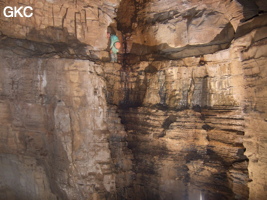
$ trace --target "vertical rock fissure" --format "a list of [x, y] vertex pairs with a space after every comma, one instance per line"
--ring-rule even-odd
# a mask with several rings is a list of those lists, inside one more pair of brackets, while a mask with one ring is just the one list
[[[85, 1], [32, 0], [26, 2], [34, 8], [33, 18], [7, 18], [0, 14], [1, 31], [0, 36], [0, 180], [0, 199], [89, 200], [193, 200], [197, 199], [226, 200], [230, 199], [243, 200], [255, 200], [264, 199], [267, 195], [266, 172], [266, 125], [267, 119], [266, 94], [267, 58], [266, 46], [267, 2], [258, 0], [195, 1], [173, 0], [127, 0]], [[106, 30], [108, 26], [116, 27], [122, 45], [120, 63], [109, 63], [109, 53], [106, 49]], [[25, 0], [12, 1], [1, 0], [2, 7], [9, 6], [25, 5]]]
[[[149, 18], [145, 19], [139, 17], [144, 13], [138, 12], [150, 3], [135, 1], [133, 15], [129, 14], [127, 20], [123, 21], [121, 15], [117, 19], [119, 29], [122, 33], [123, 47], [121, 81], [123, 95], [119, 112], [128, 134], [127, 140], [134, 156], [133, 167], [136, 178], [133, 183], [137, 188], [140, 199], [169, 199], [173, 198], [188, 199], [200, 198], [209, 199], [249, 199], [248, 180], [248, 158], [244, 155], [245, 149], [243, 142], [244, 134], [239, 134], [245, 130], [243, 122], [244, 118], [241, 108], [236, 103], [232, 96], [230, 83], [231, 75], [224, 69], [228, 64], [228, 60], [217, 61], [216, 55], [219, 49], [215, 51], [214, 56], [207, 53], [212, 51], [204, 49], [221, 41], [228, 43], [223, 49], [229, 52], [231, 40], [233, 43], [233, 27], [227, 22], [210, 44], [203, 45], [203, 52], [196, 50], [193, 54], [201, 56], [193, 59], [191, 50], [184, 48], [184, 53], [180, 53], [183, 58], [173, 57], [177, 61], [160, 61], [160, 56], [156, 55], [151, 57], [147, 54], [139, 55], [137, 51], [133, 51], [133, 47], [137, 46], [139, 53], [149, 51], [149, 47], [154, 52], [160, 52], [152, 48], [162, 48], [163, 44], [152, 47], [147, 46], [145, 42], [148, 37], [146, 30], [157, 25], [156, 15], [152, 24], [148, 24]], [[194, 34], [192, 26], [201, 26], [206, 16], [220, 15], [220, 13], [203, 10], [192, 10], [188, 11], [187, 15], [181, 14], [181, 16], [186, 16], [186, 35]], [[180, 184], [181, 190], [168, 196], [175, 184]], [[165, 174], [163, 169], [168, 166], [175, 179]], [[133, 38], [144, 43], [139, 46], [132, 43]], [[142, 27], [145, 20], [147, 27], [141, 30], [137, 28], [138, 23]], [[183, 135], [184, 130], [188, 130], [188, 136]], [[170, 145], [184, 146], [176, 149]], [[134, 38], [138, 31], [140, 31], [138, 39]], [[177, 159], [173, 157], [175, 153], [180, 154]], [[125, 0], [121, 5], [129, 5]], [[190, 43], [190, 38], [186, 37], [186, 42]], [[156, 71], [150, 71], [152, 65]], [[185, 164], [180, 160], [186, 158]], [[215, 68], [220, 72], [214, 73]], [[169, 22], [169, 18], [162, 21]], [[178, 83], [174, 79], [181, 79]], [[166, 164], [169, 158], [170, 163]], [[143, 37], [147, 37], [142, 42]], [[167, 186], [167, 182], [172, 182]], [[161, 17], [164, 18], [164, 12]], [[181, 176], [177, 175], [179, 171]], [[126, 8], [122, 6], [122, 10]], [[176, 82], [177, 86], [172, 82]], [[180, 166], [177, 162], [181, 162]]]

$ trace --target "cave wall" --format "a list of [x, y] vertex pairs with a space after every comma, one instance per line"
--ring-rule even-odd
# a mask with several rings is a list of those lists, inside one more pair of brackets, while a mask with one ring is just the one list
[[[131, 166], [131, 162], [123, 159], [127, 152], [123, 152], [125, 131], [121, 127], [113, 128], [116, 115], [110, 116], [114, 108], [108, 108], [104, 91], [106, 87], [102, 67], [89, 61], [60, 59], [22, 58], [8, 51], [1, 50], [1, 82], [0, 86], [1, 96], [0, 106], [1, 110], [1, 146], [1, 174], [1, 199], [21, 199], [114, 199], [116, 188], [116, 178], [125, 185], [125, 175]], [[116, 148], [111, 146], [110, 137]], [[11, 176], [13, 169], [16, 173]], [[120, 170], [124, 171], [120, 177]]]
[[[0, 17], [0, 26], [6, 28], [1, 28], [1, 34], [14, 38], [24, 39], [37, 42], [52, 44], [56, 44], [56, 52], [63, 43], [68, 45], [64, 50], [65, 53], [74, 55], [85, 56], [90, 60], [97, 59], [107, 59], [109, 56], [106, 50], [108, 42], [106, 35], [107, 31], [107, 27], [111, 24], [115, 23], [116, 10], [119, 5], [120, 0], [96, 1], [92, 0], [84, 1], [70, 0], [66, 1], [62, 0], [40, 0], [36, 1], [28, 0], [20, 0], [18, 1], [6, 0], [1, 2], [0, 6], [1, 10]], [[12, 17], [8, 18], [4, 16], [3, 9], [7, 6], [15, 7], [26, 6], [31, 6], [33, 9], [33, 16], [28, 18], [24, 17]]]
[[88, 44], [88, 48], [96, 50], [102, 50], [106, 48], [105, 43], [100, 41], [104, 40], [107, 42], [106, 36], [107, 26], [114, 21], [113, 19], [116, 15], [115, 10], [119, 4], [119, 0], [97, 1], [90, 0], [86, 1], [69, 0], [65, 1], [61, 0], [41, 0], [37, 1], [25, 0], [14, 1], [6, 0], [1, 2], [1, 10], [6, 6], [31, 6], [33, 9], [33, 16], [28, 18], [23, 17], [6, 18], [2, 11], [0, 17], [1, 26], [6, 27], [0, 31], [4, 34], [16, 38], [32, 40], [35, 41], [51, 43], [60, 42], [70, 43], [74, 39], [78, 39], [79, 42]]
[[[200, 194], [207, 199], [248, 199], [248, 189], [247, 185], [248, 179], [248, 160], [244, 154], [245, 148], [243, 144], [244, 134], [244, 113], [241, 107], [242, 102], [242, 70], [235, 69], [236, 65], [232, 63], [231, 55], [227, 49], [215, 54], [205, 55], [206, 64], [200, 66], [200, 58], [191, 57], [178, 61], [159, 61], [143, 62], [134, 66], [133, 71], [119, 71], [117, 76], [121, 76], [120, 82], [115, 82], [109, 100], [120, 105], [120, 115], [128, 133], [129, 148], [133, 151], [133, 168], [136, 178], [134, 185], [139, 195], [136, 199], [194, 199], [199, 198]], [[123, 88], [124, 93], [119, 100], [117, 95]], [[112, 81], [117, 80], [112, 77]]]
[[[244, 199], [257, 200], [266, 198], [266, 157], [264, 153], [266, 149], [266, 35], [266, 3], [260, 0], [250, 1], [241, 0], [231, 1], [163, 1], [146, 0], [134, 1], [53, 1], [19, 1], [19, 5], [32, 5], [35, 9], [33, 18], [5, 18], [1, 12], [0, 75], [0, 179], [0, 199], [113, 199], [151, 200], [160, 199]], [[122, 64], [108, 62], [106, 31], [110, 24], [120, 31], [123, 45]], [[2, 1], [1, 6], [16, 5], [11, 1]], [[117, 24], [113, 24], [116, 16]]]
[[[266, 166], [266, 160], [264, 152], [266, 148], [266, 135], [267, 131], [266, 120], [266, 82], [266, 57], [267, 53], [266, 42], [266, 27], [254, 30], [251, 34], [244, 36], [237, 41], [244, 44], [244, 40], [250, 41], [248, 38], [253, 38], [252, 42], [248, 42], [241, 54], [242, 65], [244, 80], [244, 93], [245, 91], [244, 100], [245, 124], [245, 132], [244, 145], [246, 149], [245, 155], [249, 158], [249, 165], [248, 167], [250, 180], [249, 184], [250, 192], [250, 199], [264, 199], [266, 196], [266, 180], [265, 176]], [[257, 41], [257, 38], [263, 33], [264, 38]]]
[[170, 60], [193, 56], [198, 56], [215, 52], [229, 47], [230, 43], [235, 37], [235, 33], [240, 25], [240, 22], [244, 22], [256, 16], [260, 13], [265, 12], [267, 4], [265, 1], [253, 1], [239, 0], [216, 1], [212, 0], [202, 1], [189, 0], [191, 1], [175, 0], [147, 0], [133, 1], [123, 0], [117, 14], [118, 24], [118, 29], [124, 33], [126, 37], [127, 43], [126, 53], [134, 55], [136, 60], [151, 60], [166, 59]]
[[[264, 173], [266, 166], [264, 153], [266, 132], [266, 76], [265, 72], [266, 60], [266, 15], [262, 14], [253, 19], [240, 23], [235, 32], [234, 37], [228, 47], [214, 53], [205, 54], [205, 51], [196, 51], [203, 55], [170, 60], [161, 60], [162, 58], [155, 57], [149, 61], [145, 61], [145, 57], [138, 57], [142, 61], [135, 64], [136, 58], [128, 62], [125, 69], [117, 72], [113, 77], [108, 79], [108, 87], [110, 91], [108, 101], [120, 106], [120, 115], [128, 133], [129, 148], [133, 151], [133, 167], [136, 177], [133, 188], [138, 191], [139, 199], [195, 199], [202, 195], [203, 199], [264, 199], [266, 195]], [[206, 43], [206, 51], [211, 53], [214, 49], [212, 44]], [[129, 50], [134, 41], [129, 39]], [[127, 55], [129, 59], [133, 55]], [[139, 46], [141, 52], [143, 48]], [[123, 89], [123, 94], [119, 95]]]
[[17, 199], [25, 200], [30, 199], [30, 200], [39, 199], [46, 199], [57, 200], [56, 195], [53, 194], [50, 187], [49, 181], [45, 172], [43, 168], [37, 164], [36, 159], [32, 157], [23, 155], [17, 156], [19, 155], [12, 154], [8, 156], [1, 154], [0, 159], [1, 159], [0, 164], [1, 171], [0, 176], [1, 180], [0, 184], [0, 199], [16, 200]]

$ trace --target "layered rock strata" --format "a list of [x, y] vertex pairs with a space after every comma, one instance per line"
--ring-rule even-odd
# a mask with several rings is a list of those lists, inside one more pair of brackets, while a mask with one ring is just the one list
[[36, 1], [28, 0], [22, 0], [16, 1], [6, 0], [1, 2], [1, 8], [8, 6], [12, 7], [29, 6], [33, 8], [33, 17], [11, 17], [9, 18], [5, 17], [2, 8], [0, 18], [1, 26], [6, 28], [1, 30], [3, 34], [16, 38], [25, 39], [42, 42], [53, 43], [58, 42], [69, 43], [73, 42], [73, 39], [77, 39], [79, 42], [88, 44], [91, 49], [98, 50], [102, 50], [106, 48], [106, 44], [103, 41], [107, 42], [106, 36], [107, 26], [112, 23], [114, 18], [116, 15], [115, 10], [119, 4], [119, 0], [97, 1], [90, 0], [88, 1], [66, 0], [68, 1], [58, 0], [40, 0]]
[[266, 117], [265, 95], [266, 91], [265, 77], [266, 47], [266, 16], [262, 15], [239, 26], [229, 49], [222, 50], [215, 53], [169, 61], [144, 61], [121, 70], [117, 69], [117, 73], [108, 75], [108, 102], [120, 105], [120, 115], [128, 133], [129, 147], [132, 151], [134, 156], [133, 169], [136, 175], [134, 186], [139, 195], [136, 199], [195, 199], [202, 195], [204, 199], [261, 199], [266, 197], [264, 173], [266, 166], [263, 150], [265, 145]]
[[[189, 58], [181, 61], [161, 62], [143, 62], [131, 71], [118, 71], [117, 75], [121, 75], [120, 83], [113, 83], [115, 87], [112, 91], [113, 102], [121, 104], [120, 115], [128, 133], [129, 147], [132, 151], [134, 156], [133, 168], [136, 178], [133, 184], [139, 195], [133, 199], [195, 199], [201, 195], [207, 199], [248, 199], [248, 174], [247, 170], [248, 160], [244, 154], [245, 149], [243, 145], [244, 133], [244, 113], [239, 107], [238, 94], [233, 94], [234, 90], [239, 91], [233, 79], [242, 78], [242, 74], [237, 74], [235, 78], [230, 75], [232, 67], [228, 52], [224, 51], [213, 55], [209, 55], [209, 64], [199, 65], [200, 58]], [[121, 99], [116, 99], [116, 93], [122, 90], [125, 92]], [[196, 64], [195, 66], [184, 66], [186, 60]], [[216, 59], [216, 57], [225, 58], [225, 60]], [[117, 80], [112, 77], [112, 81]]]
[[262, 1], [253, 1], [239, 0], [233, 1], [229, 0], [225, 1], [190, 1], [174, 0], [162, 1], [153, 0], [135, 1], [123, 0], [118, 10], [118, 29], [124, 34], [127, 41], [126, 53], [130, 54], [135, 57], [136, 61], [143, 60], [179, 59], [185, 57], [198, 56], [215, 52], [229, 47], [240, 24], [240, 21], [246, 21], [266, 11], [267, 3]]
[[[114, 19], [116, 15], [116, 10], [119, 5], [119, 0], [99, 1], [95, 1], [91, 0], [87, 1], [67, 0], [69, 1], [59, 0], [40, 0], [36, 1], [30, 0], [22, 0], [16, 1], [6, 0], [1, 2], [0, 6], [1, 8], [0, 19], [1, 33], [9, 37], [51, 44], [55, 45], [57, 49], [62, 49], [64, 46], [64, 52], [76, 55], [85, 56], [90, 60], [97, 59], [108, 59], [108, 54], [106, 51], [108, 40], [106, 36], [107, 28], [110, 24], [114, 23]], [[22, 6], [28, 6], [32, 7], [32, 17], [5, 17], [3, 11], [6, 6], [18, 8]], [[76, 52], [78, 48], [80, 52]], [[7, 12], [11, 11], [9, 8]]]
[[[210, 0], [206, 1], [158, 1], [150, 0], [130, 1], [126, 0], [118, 1], [68, 1], [54, 0], [30, 1], [18, 1], [19, 5], [29, 5], [35, 8], [33, 18], [5, 18], [1, 12], [0, 89], [0, 199], [88, 199], [93, 200], [116, 199], [120, 200], [177, 199], [185, 200], [206, 199], [247, 199], [254, 200], [263, 199], [267, 196], [266, 191], [266, 110], [266, 15], [267, 7], [264, 1], [229, 0], [225, 1]], [[116, 16], [118, 28], [122, 33], [123, 55], [122, 65], [108, 62], [106, 31], [108, 26], [116, 27], [113, 23]], [[2, 1], [1, 6], [16, 6], [14, 1]]]
[[123, 159], [127, 153], [124, 128], [118, 126], [114, 127], [114, 120], [119, 120], [116, 115], [112, 116], [112, 109], [107, 106], [105, 94], [106, 83], [103, 77], [103, 71], [101, 66], [88, 61], [60, 59], [22, 58], [8, 51], [1, 50], [1, 63], [0, 102], [1, 113], [0, 118], [1, 154], [0, 171], [1, 183], [1, 199], [106, 199], [115, 199], [117, 192], [127, 186], [127, 177], [131, 175], [131, 163], [130, 156]]

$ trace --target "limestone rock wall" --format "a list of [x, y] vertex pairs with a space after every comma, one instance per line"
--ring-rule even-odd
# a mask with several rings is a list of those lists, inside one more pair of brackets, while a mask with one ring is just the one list
[[[121, 6], [118, 10], [118, 29], [122, 31], [126, 36], [127, 44], [126, 52], [136, 55], [138, 59], [144, 60], [153, 59], [177, 59], [183, 57], [195, 56], [212, 53], [223, 49], [228, 48], [241, 21], [245, 21], [253, 17], [257, 16], [260, 11], [266, 11], [266, 4], [262, 1], [251, 1], [241, 0], [229, 1], [231, 0], [223, 1], [210, 0], [206, 1], [198, 1], [166, 0], [134, 1], [134, 4], [127, 0], [123, 0]], [[128, 13], [126, 20], [125, 9]]]
[[[106, 48], [107, 41], [106, 36], [107, 26], [111, 24], [115, 15], [115, 9], [120, 4], [118, 0], [99, 1], [87, 0], [80, 1], [74, 0], [69, 0], [65, 1], [61, 0], [40, 0], [36, 1], [28, 0], [15, 1], [9, 0], [1, 1], [1, 10], [0, 19], [1, 27], [6, 27], [1, 29], [2, 33], [11, 37], [31, 40], [50, 43], [60, 42], [69, 43], [76, 39], [82, 43], [86, 43], [90, 49], [97, 50], [102, 50]], [[33, 9], [33, 16], [28, 18], [24, 17], [14, 17], [8, 18], [3, 15], [3, 8], [6, 6], [16, 7], [25, 6], [31, 6]]]
[[[117, 188], [123, 189], [126, 184], [127, 174], [131, 169], [131, 161], [127, 158], [123, 159], [127, 152], [125, 148], [125, 133], [123, 127], [114, 127], [114, 120], [120, 121], [117, 115], [112, 116], [107, 104], [105, 95], [106, 85], [103, 75], [102, 67], [89, 61], [61, 59], [44, 59], [19, 57], [9, 51], [1, 50], [0, 106], [1, 110], [0, 119], [0, 140], [1, 144], [0, 152], [1, 158], [0, 162], [1, 170], [0, 174], [1, 180], [1, 199], [66, 199], [116, 199]], [[116, 144], [116, 149], [112, 145]]]
[[[231, 64], [231, 56], [227, 50], [211, 55], [206, 55], [206, 64], [200, 64], [200, 58], [188, 58], [180, 61], [152, 62], [144, 62], [134, 66], [133, 71], [118, 71], [116, 76], [121, 76], [120, 83], [114, 83], [115, 77], [111, 79], [114, 87], [110, 96], [109, 100], [121, 105], [120, 115], [128, 133], [129, 147], [134, 154], [133, 167], [135, 175], [134, 187], [138, 195], [134, 199], [197, 199], [201, 195], [207, 199], [248, 199], [248, 189], [247, 185], [248, 179], [248, 161], [244, 153], [245, 149], [243, 145], [244, 133], [244, 114], [241, 108], [240, 96], [242, 96], [238, 80], [242, 78], [241, 70], [232, 76], [235, 66]], [[120, 95], [121, 99], [115, 98], [120, 91], [124, 91], [123, 95]], [[186, 62], [191, 64], [185, 66]]]
[[[5, 0], [6, 1], [1, 1], [0, 6], [1, 11], [0, 16], [0, 35], [2, 35], [13, 38], [22, 39], [32, 42], [36, 42], [46, 44], [46, 46], [53, 45], [52, 49], [42, 49], [43, 53], [56, 53], [60, 52], [60, 56], [65, 58], [82, 57], [91, 60], [109, 60], [109, 55], [107, 50], [108, 44], [108, 40], [106, 36], [108, 26], [113, 26], [116, 30], [116, 23], [114, 19], [116, 16], [116, 11], [120, 1], [118, 0], [101, 1], [87, 0], [83, 1], [71, 0], [66, 1], [62, 0], [40, 0], [36, 1], [30, 0], [23, 0], [19, 1]], [[33, 8], [32, 17], [5, 17], [3, 11], [6, 6], [14, 7], [18, 8], [22, 6], [30, 6]], [[30, 46], [30, 50], [34, 50]], [[10, 12], [10, 9], [6, 10]]]
[[56, 200], [57, 198], [55, 194], [50, 190], [52, 190], [50, 186], [49, 181], [43, 167], [37, 164], [36, 159], [29, 156], [10, 154], [9, 155], [1, 154], [0, 157], [0, 164], [1, 172], [0, 176], [1, 180], [0, 185], [0, 199], [16, 200], [17, 199], [25, 200], [46, 199]]
[[133, 151], [133, 169], [135, 173], [134, 187], [138, 192], [136, 199], [194, 199], [198, 198], [211, 199], [263, 199], [266, 194], [265, 190], [266, 184], [264, 173], [267, 164], [264, 157], [266, 129], [266, 108], [265, 103], [266, 85], [265, 81], [266, 46], [266, 15], [262, 15], [240, 25], [236, 31], [235, 38], [229, 48], [212, 54], [167, 61], [144, 61], [122, 70], [117, 70], [107, 75], [108, 87], [108, 102], [120, 105], [120, 115], [128, 133], [129, 148]]
[[266, 115], [267, 109], [266, 94], [266, 76], [267, 78], [266, 69], [267, 54], [266, 37], [266, 27], [256, 29], [256, 30], [251, 33], [242, 37], [238, 41], [239, 43], [249, 38], [254, 37], [253, 41], [248, 43], [244, 46], [243, 42], [241, 55], [244, 80], [244, 84], [245, 96], [244, 100], [245, 122], [246, 125], [244, 146], [247, 148], [245, 153], [249, 160], [249, 165], [248, 169], [251, 182], [248, 184], [250, 188], [250, 199], [263, 199], [267, 196], [266, 189], [266, 166], [267, 166], [265, 153], [266, 149], [267, 125]]
[[[1, 31], [0, 40], [0, 168], [0, 199], [50, 199], [131, 200], [179, 199], [184, 200], [207, 199], [243, 199], [257, 200], [266, 198], [266, 120], [266, 49], [267, 3], [259, 0], [207, 1], [147, 0], [69, 1], [53, 0], [29, 1], [7, 1], [0, 1], [0, 7], [8, 6], [29, 5], [35, 8], [33, 18], [4, 18], [2, 12], [0, 18]], [[106, 32], [109, 25], [113, 23], [116, 16], [118, 30], [122, 32], [123, 55], [121, 60], [122, 64], [103, 62], [108, 60]]]

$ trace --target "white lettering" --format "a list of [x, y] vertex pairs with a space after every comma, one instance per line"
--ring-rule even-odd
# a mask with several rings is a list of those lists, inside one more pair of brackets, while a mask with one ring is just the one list
[[[33, 8], [30, 6], [25, 6], [27, 7], [20, 6], [18, 9], [15, 5], [14, 8], [10, 6], [6, 6], [3, 11], [4, 16], [7, 17], [18, 17], [16, 16], [21, 17], [32, 17], [33, 15]], [[32, 11], [27, 11], [27, 10], [31, 10]], [[23, 9], [23, 13], [22, 15], [22, 11]]]
[[25, 17], [32, 17], [33, 13], [34, 12], [32, 12], [28, 15], [26, 12], [27, 9], [30, 9], [31, 11], [34, 9], [32, 7], [28, 6], [25, 7], [23, 12]]
[[[13, 8], [9, 6], [7, 6], [6, 8], [5, 6], [3, 13], [5, 17], [13, 17]], [[11, 9], [8, 11], [6, 11], [7, 9]]]
[[20, 12], [20, 11], [23, 7], [24, 6], [19, 7], [18, 11], [15, 5], [14, 10], [14, 18], [15, 16], [16, 18], [18, 13], [20, 17], [24, 17], [23, 16]]

